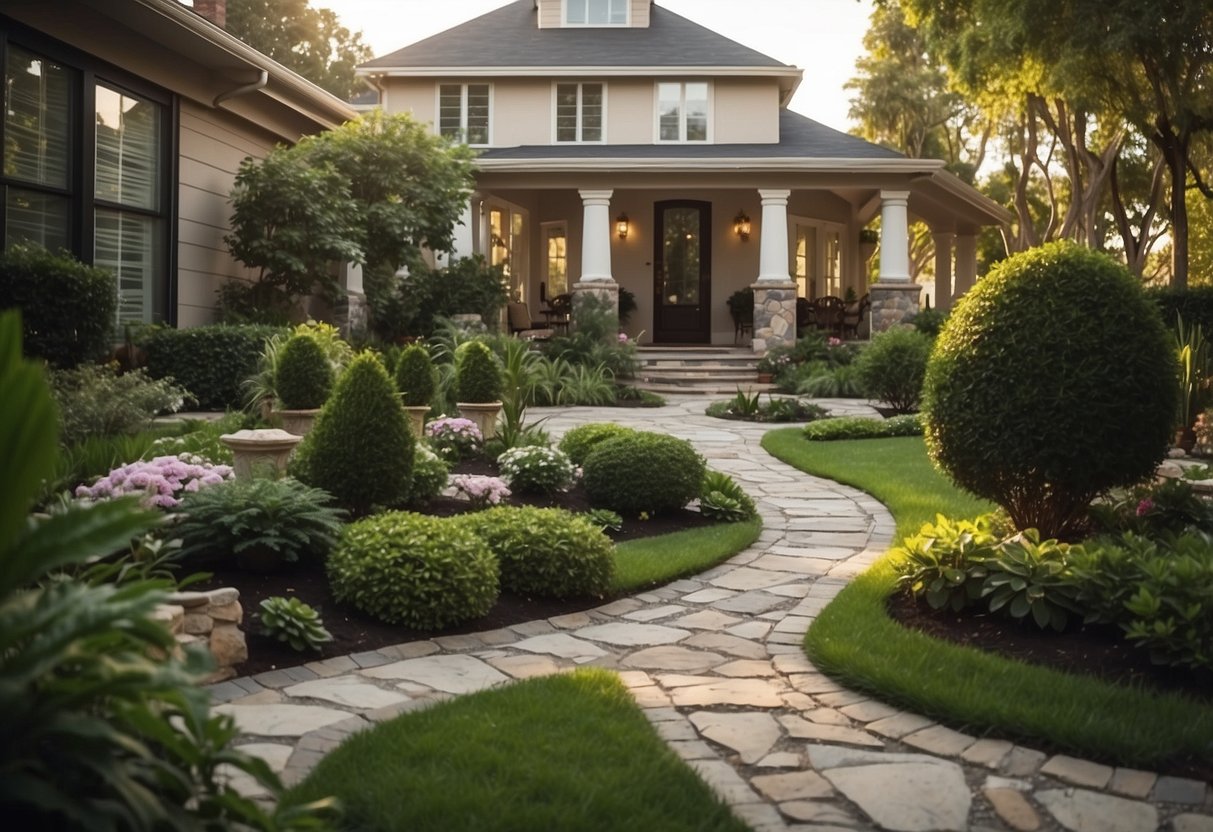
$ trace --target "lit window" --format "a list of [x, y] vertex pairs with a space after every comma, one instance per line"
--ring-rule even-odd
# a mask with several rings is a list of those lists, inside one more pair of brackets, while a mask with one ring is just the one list
[[543, 226], [546, 251], [545, 270], [545, 277], [547, 285], [547, 297], [568, 293], [567, 231], [564, 222], [546, 224]]
[[629, 0], [565, 0], [565, 22], [569, 25], [610, 26], [626, 26]]
[[709, 85], [705, 82], [660, 82], [658, 86], [658, 137], [660, 142], [708, 142], [708, 115]]
[[490, 90], [488, 84], [441, 84], [439, 88], [439, 131], [442, 136], [474, 145], [489, 145], [490, 127]]
[[600, 83], [561, 83], [556, 85], [556, 142], [599, 142], [603, 140], [604, 86]]

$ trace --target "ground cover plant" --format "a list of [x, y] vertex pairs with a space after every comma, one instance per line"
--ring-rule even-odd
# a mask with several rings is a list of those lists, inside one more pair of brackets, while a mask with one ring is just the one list
[[805, 438], [814, 441], [828, 441], [852, 439], [880, 438], [921, 435], [923, 431], [921, 417], [917, 415], [903, 415], [882, 419], [877, 419], [862, 417], [834, 417], [815, 421], [805, 426], [803, 430]]
[[287, 804], [333, 793], [346, 809], [342, 829], [461, 832], [488, 829], [503, 830], [574, 829], [586, 832], [647, 829], [675, 832], [743, 832], [748, 828], [658, 737], [615, 674], [600, 669], [580, 669], [572, 673], [534, 679], [468, 695], [396, 719], [356, 735], [322, 759], [310, 775], [285, 798]]
[[761, 393], [749, 393], [740, 389], [732, 399], [710, 403], [705, 411], [707, 415], [718, 418], [762, 422], [778, 422], [809, 421], [824, 418], [828, 415], [826, 410], [817, 405], [802, 401], [798, 398], [768, 396], [765, 403], [761, 402]]

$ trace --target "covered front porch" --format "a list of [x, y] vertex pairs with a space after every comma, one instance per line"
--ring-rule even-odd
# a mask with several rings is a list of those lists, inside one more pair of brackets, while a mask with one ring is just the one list
[[[635, 303], [620, 329], [645, 344], [734, 344], [738, 334], [726, 300], [738, 290], [756, 293], [752, 345], [757, 353], [795, 338], [796, 299], [872, 297], [871, 327], [879, 331], [918, 309], [918, 287], [910, 279], [908, 226], [916, 218], [928, 223], [936, 237], [936, 306], [943, 308], [973, 285], [976, 274], [976, 236], [981, 226], [1002, 221], [1001, 210], [928, 160], [879, 160], [879, 170], [856, 170], [854, 164], [827, 171], [652, 170], [588, 172], [481, 159], [477, 185], [458, 230], [456, 256], [481, 254], [505, 271], [512, 299], [526, 303], [534, 321], [540, 322], [551, 298], [567, 294], [630, 298]], [[871, 251], [860, 231], [880, 216], [879, 280], [872, 284]]]

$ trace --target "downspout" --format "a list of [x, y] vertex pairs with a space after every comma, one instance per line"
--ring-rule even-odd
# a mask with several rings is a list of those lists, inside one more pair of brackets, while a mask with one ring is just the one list
[[222, 93], [215, 97], [212, 104], [213, 108], [219, 108], [220, 104], [227, 100], [254, 92], [263, 89], [267, 86], [269, 77], [268, 70], [261, 69], [258, 79], [251, 83], [240, 86]]

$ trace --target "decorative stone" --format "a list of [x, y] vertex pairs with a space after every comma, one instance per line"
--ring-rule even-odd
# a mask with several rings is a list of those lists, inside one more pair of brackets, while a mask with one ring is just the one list
[[742, 763], [749, 764], [755, 763], [766, 755], [781, 735], [780, 727], [770, 715], [763, 713], [724, 713], [698, 712], [690, 715], [690, 720], [702, 736], [736, 751]]
[[218, 605], [211, 605], [207, 611], [207, 615], [216, 621], [227, 622], [238, 624], [242, 622], [243, 614], [242, 606], [236, 600], [230, 603]]
[[1156, 808], [1149, 804], [1081, 789], [1039, 791], [1035, 796], [1037, 800], [1063, 827], [1072, 832], [1155, 832], [1158, 826], [1158, 814]]
[[669, 644], [677, 642], [691, 635], [690, 631], [661, 625], [616, 622], [583, 628], [575, 632], [578, 637], [620, 646], [636, 646]]
[[184, 615], [184, 632], [193, 635], [204, 635], [210, 633], [214, 627], [214, 621], [209, 615], [203, 614], [198, 614], [188, 613]]
[[1054, 755], [1041, 768], [1039, 773], [1052, 776], [1071, 784], [1101, 789], [1107, 785], [1113, 774], [1113, 769], [1108, 766], [1063, 755]]
[[244, 634], [233, 625], [215, 627], [210, 634], [209, 649], [215, 660], [217, 666], [221, 668], [233, 666], [248, 660], [248, 652]]
[[572, 660], [601, 657], [607, 654], [605, 650], [594, 644], [574, 637], [566, 633], [553, 633], [528, 638], [516, 643], [512, 646], [518, 649], [533, 653], [550, 655]]
[[481, 403], [457, 402], [456, 405], [462, 417], [474, 422], [486, 441], [495, 437], [497, 421], [502, 408], [502, 401]]
[[371, 678], [388, 679], [412, 682], [451, 694], [469, 693], [506, 682], [509, 678], [479, 659], [466, 655], [436, 655], [422, 658], [411, 659], [363, 670], [362, 674]]
[[1020, 832], [1033, 832], [1040, 828], [1041, 822], [1038, 814], [1021, 792], [1015, 789], [1008, 789], [986, 788], [983, 793], [1000, 818], [1009, 826]]
[[572, 314], [571, 327], [576, 330], [579, 313], [583, 314], [587, 303], [592, 304], [608, 314], [613, 311], [615, 315], [615, 324], [609, 331], [613, 330], [618, 328], [618, 308], [619, 286], [614, 280], [592, 280], [575, 282], [572, 288]]
[[960, 765], [931, 758], [930, 763], [889, 763], [832, 769], [822, 772], [828, 781], [867, 814], [883, 829], [895, 832], [931, 832], [935, 830], [967, 830], [971, 796]]
[[871, 330], [874, 335], [901, 323], [906, 319], [918, 313], [921, 288], [917, 283], [889, 283], [875, 283], [870, 289], [871, 309]]
[[842, 726], [810, 722], [795, 716], [782, 716], [779, 720], [791, 737], [817, 741], [880, 748], [884, 743], [860, 730]]
[[778, 803], [794, 800], [803, 800], [828, 797], [833, 794], [833, 790], [828, 782], [816, 772], [808, 771], [799, 771], [779, 774], [759, 775], [751, 779], [751, 783], [768, 798]]
[[796, 335], [795, 329], [797, 289], [795, 282], [771, 281], [759, 281], [751, 286], [755, 294], [753, 348], [755, 353], [764, 353], [772, 347], [793, 345]]
[[1172, 776], [1163, 776], [1158, 779], [1153, 791], [1153, 796], [1156, 801], [1194, 805], [1200, 805], [1205, 801], [1206, 785], [1203, 781]]
[[332, 678], [312, 680], [287, 687], [282, 691], [290, 697], [319, 699], [352, 708], [373, 709], [394, 705], [407, 700], [408, 697], [396, 692], [385, 690], [362, 680], [355, 676], [341, 676]]
[[184, 632], [185, 612], [184, 607], [173, 604], [160, 604], [154, 609], [149, 617], [165, 626], [172, 634], [177, 635]]
[[300, 736], [347, 719], [351, 716], [345, 711], [313, 706], [281, 704], [237, 705], [225, 704], [214, 707], [213, 713], [232, 716], [241, 733], [257, 736]]
[[459, 313], [451, 316], [452, 323], [459, 331], [467, 333], [482, 333], [487, 331], [487, 327], [480, 314], [476, 313]]
[[622, 664], [627, 667], [665, 671], [698, 672], [710, 669], [726, 661], [725, 657], [712, 652], [691, 650], [684, 647], [667, 645], [645, 649], [627, 656]]
[[532, 656], [509, 656], [487, 659], [490, 665], [516, 679], [522, 679], [556, 674], [562, 671], [563, 667], [550, 657], [538, 655]]
[[1172, 820], [1172, 824], [1173, 832], [1213, 832], [1213, 816], [1187, 813], [1175, 816]]
[[673, 690], [670, 695], [674, 705], [681, 707], [701, 707], [721, 705], [730, 705], [769, 708], [780, 707], [781, 701], [779, 688], [763, 680], [751, 679], [722, 679], [709, 683], [684, 687]]
[[221, 436], [220, 441], [234, 452], [233, 469], [238, 480], [251, 480], [256, 474], [268, 472], [275, 476], [280, 476], [285, 473], [288, 460], [296, 447], [310, 428], [318, 410], [278, 411], [278, 415], [286, 429], [267, 429], [243, 430]]

